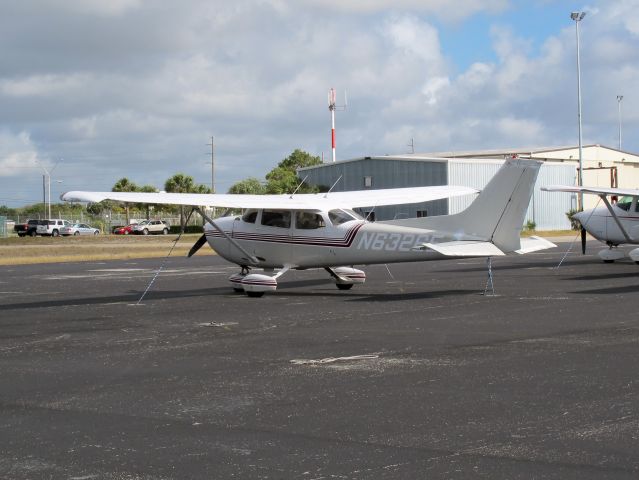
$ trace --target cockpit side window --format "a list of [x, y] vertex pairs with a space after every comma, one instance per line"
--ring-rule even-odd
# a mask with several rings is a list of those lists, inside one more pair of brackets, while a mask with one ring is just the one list
[[262, 210], [262, 219], [261, 221], [262, 225], [267, 226], [282, 228], [290, 228], [291, 220], [291, 212], [282, 210]]
[[257, 218], [258, 210], [247, 210], [242, 217], [242, 221], [246, 223], [255, 223]]
[[320, 228], [325, 227], [325, 223], [323, 217], [316, 213], [312, 212], [298, 211], [296, 213], [296, 217], [295, 224], [297, 229], [316, 229]]
[[629, 211], [630, 208], [632, 203], [633, 197], [627, 196], [623, 196], [617, 203], [617, 207], [623, 210], [628, 211]]
[[336, 226], [344, 223], [350, 221], [355, 220], [362, 217], [359, 217], [353, 212], [341, 209], [335, 209], [328, 212], [330, 221]]

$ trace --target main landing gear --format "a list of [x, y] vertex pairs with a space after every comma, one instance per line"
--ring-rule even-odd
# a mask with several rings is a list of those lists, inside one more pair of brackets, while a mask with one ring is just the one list
[[[251, 273], [249, 266], [241, 266], [241, 272], [231, 275], [229, 279], [235, 292], [244, 292], [250, 297], [261, 297], [267, 292], [275, 291], [277, 287], [277, 279], [289, 270], [291, 266], [285, 266], [273, 275], [266, 274], [274, 270], [264, 270], [265, 274]], [[360, 270], [348, 267], [326, 267], [325, 270], [330, 274], [339, 290], [348, 290], [352, 288], [354, 284], [364, 284], [366, 277], [365, 272]]]
[[[623, 259], [625, 256], [623, 251], [619, 250], [617, 245], [609, 244], [609, 249], [604, 249], [598, 252], [598, 256], [601, 258], [604, 263], [613, 263], [617, 260]], [[639, 264], [639, 248], [636, 248], [627, 253], [628, 255], [634, 263]]]

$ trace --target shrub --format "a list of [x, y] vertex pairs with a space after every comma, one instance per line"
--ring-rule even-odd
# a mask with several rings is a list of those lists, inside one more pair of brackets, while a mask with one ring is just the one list
[[579, 230], [581, 229], [581, 225], [579, 221], [578, 220], [574, 218], [574, 215], [580, 212], [580, 211], [576, 209], [572, 209], [567, 212], [566, 211], [566, 215], [569, 220], [571, 224], [571, 229], [574, 230]]

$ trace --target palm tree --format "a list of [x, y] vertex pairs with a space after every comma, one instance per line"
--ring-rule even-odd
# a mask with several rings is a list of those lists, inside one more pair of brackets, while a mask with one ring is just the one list
[[[181, 173], [179, 173], [174, 175], [165, 182], [165, 191], [173, 193], [192, 193], [197, 192], [197, 189], [201, 186], [196, 185], [192, 177]], [[180, 205], [180, 217], [181, 231], [184, 232], [185, 225], [184, 218], [184, 206]]]
[[[137, 185], [125, 177], [123, 177], [115, 183], [111, 190], [114, 192], [134, 192], [138, 190]], [[128, 202], [124, 202], [124, 204], [126, 215], [126, 221], [127, 225], [130, 223], [129, 206]]]

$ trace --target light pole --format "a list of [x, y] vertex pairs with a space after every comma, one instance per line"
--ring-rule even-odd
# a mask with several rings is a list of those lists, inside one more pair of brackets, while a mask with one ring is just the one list
[[[575, 21], [576, 29], [577, 59], [577, 78], [578, 100], [578, 124], [579, 146], [579, 166], [578, 185], [583, 187], [583, 172], [582, 137], [582, 112], [581, 89], [580, 57], [580, 48], [579, 25], [580, 21], [585, 17], [586, 12], [571, 12], [571, 19]], [[583, 210], [583, 193], [579, 192], [579, 210]]]
[[621, 104], [623, 99], [623, 95], [617, 95], [618, 107], [618, 149], [621, 150]]
[[[51, 182], [51, 174], [56, 167], [59, 163], [59, 160], [53, 167], [50, 171], [38, 160], [36, 160], [44, 171], [46, 175], [43, 175], [43, 200], [45, 203], [45, 212], [48, 218], [51, 219], [51, 194], [50, 190]], [[44, 194], [45, 186], [45, 177], [46, 179], [46, 194], [46, 198]]]

